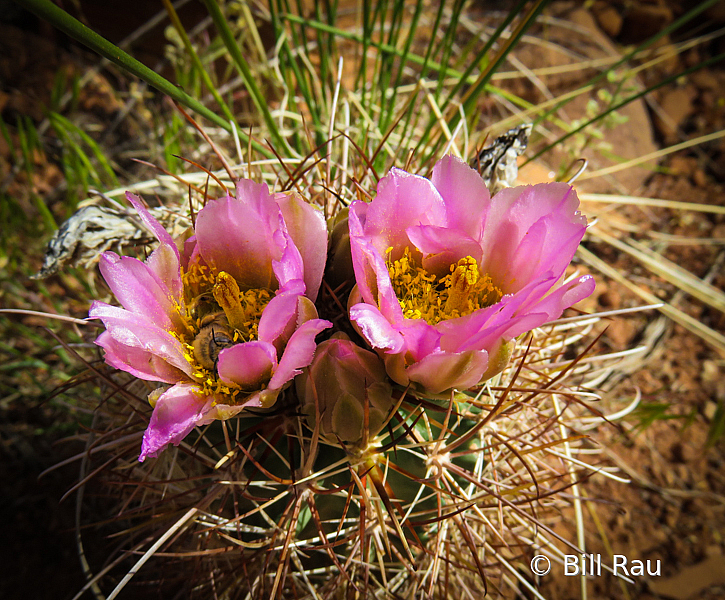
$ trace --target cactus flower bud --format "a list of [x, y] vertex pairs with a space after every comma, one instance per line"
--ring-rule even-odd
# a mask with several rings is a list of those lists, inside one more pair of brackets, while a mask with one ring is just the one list
[[[301, 400], [303, 412], [307, 415], [308, 426], [314, 430], [316, 422], [320, 422], [320, 435], [331, 441], [340, 441], [352, 444], [371, 438], [379, 432], [393, 407], [392, 388], [387, 377], [384, 365], [377, 355], [356, 345], [345, 334], [339, 333], [330, 339], [321, 343], [308, 370], [296, 379], [297, 392]], [[364, 436], [366, 403], [368, 408], [367, 436]]]

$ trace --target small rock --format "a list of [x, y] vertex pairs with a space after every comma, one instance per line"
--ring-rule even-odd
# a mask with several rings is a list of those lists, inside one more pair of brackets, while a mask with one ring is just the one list
[[719, 81], [718, 76], [708, 69], [702, 69], [693, 73], [689, 77], [690, 81], [699, 88], [705, 90], [721, 90], [721, 81]]
[[649, 588], [657, 594], [675, 600], [685, 600], [697, 596], [704, 590], [713, 585], [725, 583], [725, 558], [722, 554], [711, 556], [697, 564], [683, 567], [679, 572], [669, 578], [653, 578], [648, 581]]
[[659, 32], [673, 20], [673, 14], [672, 9], [667, 6], [661, 5], [650, 5], [640, 4], [631, 7], [625, 14], [620, 37], [624, 43], [637, 43], [643, 41]]
[[703, 169], [699, 168], [693, 172], [692, 179], [694, 184], [700, 187], [706, 187], [708, 181], [706, 174]]
[[639, 327], [635, 321], [630, 319], [621, 318], [613, 321], [607, 329], [606, 334], [611, 342], [613, 347], [620, 350], [627, 349], [630, 345], [631, 341], [638, 331]]
[[617, 289], [611, 288], [613, 289], [608, 289], [599, 295], [598, 300], [601, 307], [605, 309], [608, 309], [619, 306], [621, 302], [621, 295]]
[[696, 168], [697, 164], [697, 159], [693, 157], [689, 157], [680, 155], [674, 155], [670, 160], [668, 167], [670, 174], [675, 175], [689, 177]]
[[623, 23], [623, 19], [620, 13], [616, 8], [605, 2], [595, 2], [592, 11], [600, 28], [612, 38], [616, 38], [620, 33]]
[[717, 225], [712, 229], [711, 236], [714, 239], [725, 239], [725, 222]]
[[688, 85], [665, 92], [660, 101], [660, 110], [655, 115], [654, 123], [658, 132], [664, 139], [666, 143], [671, 143], [677, 141], [678, 137], [678, 130], [692, 113], [694, 109], [693, 102], [697, 95], [697, 91], [693, 85]]
[[[723, 380], [723, 375], [717, 363], [713, 360], [705, 360], [702, 364], [700, 375], [700, 379], [704, 390], [710, 395], [715, 402], [720, 402], [725, 401], [725, 389], [722, 384]], [[713, 417], [707, 417], [711, 420]]]

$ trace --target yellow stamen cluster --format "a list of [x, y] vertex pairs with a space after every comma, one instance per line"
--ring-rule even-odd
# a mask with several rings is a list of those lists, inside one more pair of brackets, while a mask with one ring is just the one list
[[249, 393], [238, 386], [226, 384], [220, 380], [216, 369], [200, 363], [194, 351], [194, 342], [200, 336], [205, 337], [200, 346], [208, 345], [207, 336], [225, 336], [233, 343], [241, 343], [256, 340], [262, 312], [274, 295], [269, 289], [252, 289], [241, 291], [235, 279], [225, 272], [214, 273], [208, 266], [193, 265], [188, 272], [182, 274], [187, 311], [185, 318], [189, 334], [178, 336], [184, 347], [184, 355], [193, 368], [192, 376], [202, 389], [203, 394], [226, 396], [225, 403], [234, 404], [240, 394], [244, 397]]
[[235, 279], [222, 270], [217, 276], [215, 284], [212, 291], [214, 298], [225, 313], [229, 326], [234, 329], [240, 329], [247, 319], [240, 298], [240, 289]]
[[198, 298], [212, 289], [216, 280], [216, 274], [212, 268], [206, 265], [195, 263], [190, 265], [187, 271], [182, 270], [181, 276], [184, 290], [184, 299], [187, 305], [191, 304]]
[[216, 374], [200, 367], [198, 372], [196, 368], [192, 375], [201, 389], [203, 395], [208, 396], [220, 396], [224, 397], [223, 404], [234, 405], [238, 400], [242, 400], [249, 394], [238, 386], [234, 385], [228, 385], [221, 381]]
[[393, 248], [389, 248], [387, 262], [388, 270], [392, 285], [405, 317], [411, 319], [423, 319], [433, 326], [442, 321], [467, 315], [498, 302], [502, 296], [501, 290], [494, 286], [489, 275], [480, 275], [477, 262], [472, 256], [466, 256], [450, 266], [450, 273], [439, 278], [418, 265], [407, 247], [399, 259], [391, 261], [389, 256]]
[[259, 323], [263, 311], [266, 306], [273, 297], [273, 293], [269, 290], [262, 288], [256, 288], [239, 293], [240, 308], [243, 318], [235, 327], [235, 333], [239, 332], [241, 338], [240, 342], [246, 342], [258, 339], [258, 331]]

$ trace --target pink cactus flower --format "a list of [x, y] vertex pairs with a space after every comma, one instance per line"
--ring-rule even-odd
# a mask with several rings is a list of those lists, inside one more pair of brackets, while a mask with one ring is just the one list
[[155, 456], [170, 443], [177, 445], [195, 426], [230, 417], [248, 407], [267, 408], [274, 404], [279, 393], [314, 357], [316, 335], [332, 324], [318, 318], [314, 304], [324, 269], [327, 242], [325, 221], [321, 213], [296, 195], [270, 194], [266, 185], [242, 179], [236, 185], [236, 195], [210, 201], [197, 215], [194, 236], [187, 240], [181, 253], [169, 233], [151, 216], [138, 198], [126, 194], [143, 221], [154, 232], [160, 243], [145, 262], [106, 251], [101, 257], [100, 270], [122, 308], [95, 301], [89, 315], [102, 320], [106, 329], [95, 342], [105, 350], [106, 363], [143, 379], [167, 384], [148, 397], [154, 408], [144, 439], [139, 460]]
[[389, 376], [396, 382], [432, 394], [470, 388], [501, 370], [508, 360], [514, 338], [559, 317], [564, 309], [593, 293], [594, 279], [586, 275], [562, 285], [562, 278], [586, 230], [586, 219], [578, 211], [578, 198], [570, 184], [552, 183], [504, 189], [492, 199], [479, 174], [456, 157], [446, 156], [435, 165], [431, 180], [395, 168], [378, 183], [377, 196], [369, 203], [357, 201], [351, 205], [349, 215], [350, 242], [357, 287], [350, 296], [350, 318], [369, 344], [383, 356]]

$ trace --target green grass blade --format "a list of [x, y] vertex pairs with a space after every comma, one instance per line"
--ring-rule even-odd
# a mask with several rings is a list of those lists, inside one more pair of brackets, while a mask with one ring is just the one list
[[176, 112], [173, 112], [170, 123], [165, 122], [163, 126], [163, 152], [167, 170], [173, 173], [179, 172], [182, 162], [176, 157], [182, 155], [182, 150], [179, 138], [180, 134], [183, 129], [183, 122]]
[[[604, 71], [595, 76], [579, 88], [581, 90], [587, 89], [606, 78], [608, 73], [612, 72], [619, 67], [625, 64], [651, 46], [665, 36], [675, 31], [697, 16], [702, 12], [720, 1], [721, 0], [706, 0], [699, 4], [638, 46]], [[558, 103], [534, 121], [534, 126], [544, 120], [564, 106], [574, 98], [577, 94], [573, 94], [568, 98]]]
[[188, 36], [170, 0], [162, 0], [171, 21], [174, 27], [178, 33], [187, 52], [198, 72], [204, 84], [214, 98], [227, 119], [236, 123], [235, 117], [227, 104], [223, 99], [211, 79], [211, 77], [199, 58], [198, 54], [194, 49]]
[[[447, 27], [441, 44], [442, 48], [441, 65], [449, 65], [453, 51], [453, 45], [455, 41], [458, 19], [462, 10], [463, 4], [462, 0], [456, 0], [453, 8], [451, 21]], [[442, 92], [446, 73], [442, 73], [438, 81], [438, 85], [434, 96], [437, 102]]]
[[[317, 41], [319, 52], [318, 52], [320, 63], [320, 79], [323, 84], [321, 89], [323, 101], [327, 105], [330, 100], [328, 94], [334, 87], [334, 72], [330, 64], [330, 57], [334, 56], [332, 45], [332, 36], [323, 36], [321, 31], [317, 31]], [[322, 17], [321, 2], [314, 2], [316, 20], [322, 21]], [[329, 2], [325, 1], [326, 7], [327, 22], [330, 23], [332, 17], [334, 23], [334, 15], [331, 15]]]
[[[404, 123], [401, 129], [401, 137], [404, 146], [409, 144], [414, 134], [414, 130], [421, 115], [420, 110], [416, 113], [415, 108], [417, 104], [414, 98], [411, 98], [407, 113], [404, 119]], [[436, 46], [434, 37], [432, 37], [427, 47], [421, 68], [420, 75], [420, 82], [425, 81], [428, 75], [430, 58], [432, 55]], [[438, 31], [442, 19], [444, 8], [444, 3], [440, 2], [438, 8], [432, 29], [432, 31]], [[411, 120], [415, 113], [417, 121], [413, 124]]]
[[[384, 42], [376, 42], [366, 38], [366, 33], [359, 34], [333, 27], [317, 21], [303, 18], [291, 13], [287, 13], [279, 16], [283, 19], [294, 23], [301, 24], [328, 32], [341, 38], [357, 42], [365, 48], [373, 47], [382, 52], [394, 55], [401, 58], [404, 52]], [[407, 62], [417, 65], [427, 65], [429, 70], [437, 71], [440, 77], [462, 77], [462, 72], [435, 61], [429, 60], [415, 53], [407, 53]], [[360, 89], [365, 89], [362, 85]]]
[[45, 227], [49, 230], [57, 229], [57, 225], [51, 212], [43, 199], [35, 191], [33, 172], [33, 166], [34, 162], [33, 158], [35, 150], [40, 149], [38, 134], [34, 124], [30, 118], [28, 117], [18, 120], [17, 127], [18, 141], [23, 161], [23, 165], [27, 178], [31, 197], [36, 206]]
[[[233, 129], [230, 123], [197, 100], [107, 40], [90, 29], [48, 0], [14, 0], [21, 6], [39, 17], [49, 22], [57, 28], [128, 72], [138, 77], [156, 89], [210, 121], [231, 133]], [[253, 141], [254, 148], [268, 158], [273, 158], [273, 153], [257, 142]], [[240, 128], [238, 136], [248, 142], [248, 135]]]
[[[308, 73], [302, 71], [290, 45], [289, 37], [291, 36], [293, 45], [300, 47], [297, 33], [292, 26], [289, 36], [284, 27], [281, 15], [289, 11], [288, 6], [282, 6], [283, 0], [271, 0], [269, 4], [271, 21], [274, 31], [274, 36], [279, 42], [278, 49], [279, 67], [283, 77], [283, 83], [286, 87], [289, 97], [290, 109], [299, 109], [296, 99], [295, 90], [301, 95], [311, 115], [315, 131], [320, 132], [322, 128], [319, 105], [314, 96], [314, 90], [308, 79]], [[295, 147], [299, 148], [300, 132], [295, 128], [293, 135], [293, 140]], [[322, 142], [321, 138], [318, 143]]]
[[493, 46], [505, 30], [522, 10], [529, 0], [520, 0], [518, 4], [511, 9], [505, 19], [498, 27], [484, 45], [467, 67], [458, 83], [452, 88], [447, 98], [446, 103], [450, 102], [460, 90], [464, 84], [472, 74], [474, 70], [486, 57]]
[[[462, 99], [464, 110], [467, 114], [471, 113], [478, 98], [491, 78], [523, 36], [525, 32], [529, 29], [543, 9], [548, 4], [549, 0], [539, 0], [523, 18], [511, 36], [502, 47], [495, 58], [481, 74], [476, 82], [466, 93]], [[448, 124], [450, 129], [454, 128], [460, 118], [460, 114], [457, 110], [453, 115]]]
[[[459, 110], [448, 100], [446, 101], [450, 114], [446, 121], [446, 126], [431, 144], [428, 153], [423, 162], [431, 160], [434, 155], [438, 153], [443, 145], [447, 142], [446, 129], [452, 132], [459, 124], [463, 114], [468, 120], [476, 118], [475, 104], [481, 94], [486, 90], [491, 78], [526, 32], [533, 24], [549, 0], [538, 0], [520, 20], [516, 28], [499, 50], [495, 58], [491, 60], [465, 94], [461, 101], [464, 110]], [[436, 116], [432, 114], [423, 138], [427, 140], [432, 129], [436, 123]], [[515, 11], [513, 8], [509, 16]]]
[[283, 150], [288, 152], [292, 152], [286, 140], [282, 137], [277, 125], [270, 112], [267, 100], [263, 96], [258, 86], [235, 38], [216, 0], [203, 0], [233, 62], [236, 67], [255, 106], [269, 130], [271, 136], [279, 151]]
[[[367, 53], [372, 37], [370, 10], [370, 0], [363, 0], [362, 5], [363, 32], [362, 37], [357, 36], [356, 40], [362, 44], [362, 48], [360, 69], [355, 84], [355, 89], [361, 90], [361, 104], [366, 107], [367, 84], [366, 86], [367, 76], [367, 68], [368, 60]], [[328, 31], [333, 32], [338, 36], [340, 31], [332, 27], [328, 27]], [[313, 23], [309, 26], [315, 26]]]
[[[372, 115], [383, 103], [384, 92], [386, 88], [383, 82], [389, 59], [393, 56], [386, 48], [391, 48], [393, 53], [396, 48], [387, 43], [378, 48], [373, 69], [373, 73], [370, 78], [365, 80], [365, 83], [373, 81], [373, 77], [377, 74], [377, 85], [372, 85], [368, 102], [366, 109]], [[377, 26], [382, 41], [385, 25], [385, 21], [388, 10], [388, 0], [379, 0], [375, 5], [372, 15], [371, 27], [370, 31], [374, 32]]]
[[50, 106], [50, 110], [57, 111], [61, 107], [62, 98], [67, 87], [66, 74], [64, 70], [60, 69], [55, 74], [53, 86], [51, 91]]
[[[381, 93], [380, 100], [380, 107], [382, 112], [386, 113], [386, 91], [391, 89], [391, 81], [393, 72], [395, 68], [395, 55], [391, 54], [383, 53], [381, 57], [382, 61], [379, 76], [379, 88]], [[404, 7], [399, 0], [394, 0], [388, 24], [389, 29], [388, 33], [387, 44], [391, 47], [397, 48], [397, 41], [399, 38], [403, 19]], [[386, 16], [382, 15], [380, 26], [380, 32], [384, 35], [384, 20]], [[383, 130], [387, 128], [387, 118], [383, 116], [381, 126]], [[389, 115], [389, 104], [387, 110]], [[397, 71], [400, 72], [400, 66]]]
[[[104, 153], [95, 141], [84, 131], [71, 122], [65, 117], [57, 113], [50, 113], [51, 122], [60, 123], [66, 130], [75, 134], [87, 145], [102, 168], [110, 180], [111, 184], [115, 187], [119, 185], [113, 169], [107, 159]], [[100, 176], [97, 176], [100, 181]]]
[[705, 447], [710, 448], [716, 444], [718, 440], [722, 438], [725, 433], [725, 402], [721, 401], [717, 408], [709, 430]]
[[402, 77], [404, 70], [403, 66], [407, 61], [407, 57], [410, 52], [410, 49], [417, 32], [417, 27], [423, 8], [423, 4], [422, 0], [416, 2], [414, 13], [409, 28], [408, 34], [405, 41], [401, 56], [400, 64], [398, 68], [395, 81], [392, 87], [392, 93], [389, 101], [387, 105], [387, 115], [384, 121], [384, 127], [388, 126], [393, 115], [398, 90], [400, 86]]
[[638, 93], [631, 95], [620, 102], [611, 106], [603, 112], [566, 133], [553, 142], [549, 144], [528, 159], [524, 165], [532, 161], [570, 137], [578, 133], [590, 125], [604, 118], [611, 113], [620, 109], [631, 102], [649, 94], [653, 91], [659, 88], [674, 82], [679, 79], [710, 65], [715, 64], [725, 59], [725, 53], [721, 53], [674, 75], [670, 76]]
[[17, 159], [15, 150], [15, 146], [13, 142], [4, 120], [0, 114], [0, 132], [5, 140], [7, 144], [9, 150], [10, 156], [12, 163], [16, 163]]

